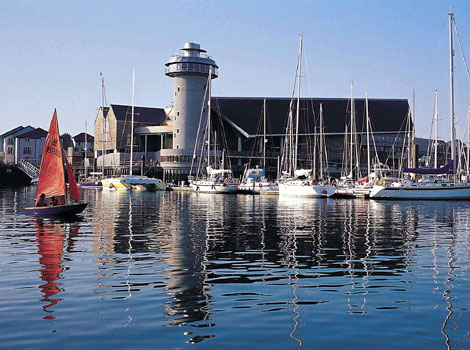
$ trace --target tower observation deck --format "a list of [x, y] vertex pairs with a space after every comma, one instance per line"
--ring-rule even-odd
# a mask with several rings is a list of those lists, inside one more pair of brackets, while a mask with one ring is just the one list
[[182, 74], [190, 74], [208, 76], [210, 68], [212, 71], [212, 78], [214, 79], [218, 77], [218, 67], [213, 59], [210, 56], [203, 54], [207, 51], [200, 48], [200, 44], [194, 43], [185, 43], [184, 48], [180, 49], [183, 51], [183, 55], [174, 55], [166, 64], [165, 74], [171, 77], [175, 77]]

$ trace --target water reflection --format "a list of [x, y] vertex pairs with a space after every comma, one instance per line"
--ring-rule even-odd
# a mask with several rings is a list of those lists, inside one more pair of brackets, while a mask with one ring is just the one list
[[[367, 339], [370, 348], [381, 348], [385, 343], [407, 348], [429, 343], [431, 348], [468, 346], [470, 317], [468, 297], [470, 260], [470, 203], [426, 202], [385, 202], [333, 199], [291, 199], [257, 196], [224, 196], [177, 193], [130, 193], [91, 191], [85, 195], [90, 203], [82, 223], [36, 222], [31, 236], [31, 223], [22, 219], [20, 210], [30, 199], [28, 193], [16, 192], [9, 198], [0, 198], [3, 228], [0, 250], [7, 252], [12, 247], [33, 246], [34, 264], [41, 264], [40, 282], [35, 274], [34, 291], [40, 288], [45, 318], [53, 320], [59, 304], [64, 313], [54, 323], [67, 323], [67, 311], [77, 317], [77, 308], [86, 303], [88, 308], [79, 321], [94, 324], [100, 339], [108, 339], [126, 327], [126, 333], [154, 345], [154, 339], [144, 334], [164, 335], [158, 348], [180, 348], [186, 343], [198, 343], [204, 348], [220, 348], [227, 344], [268, 344], [274, 338], [273, 348], [342, 348], [353, 342], [352, 348], [359, 348], [358, 335], [365, 329], [374, 336]], [[14, 271], [20, 258], [0, 253], [5, 272]], [[73, 267], [73, 278], [63, 279], [68, 263]], [[78, 293], [66, 293], [74, 288], [84, 288]], [[107, 328], [98, 327], [106, 320]]]
[[[65, 222], [48, 222], [38, 218], [34, 222], [36, 233], [36, 239], [39, 258], [39, 262], [41, 266], [40, 273], [40, 278], [44, 283], [39, 286], [43, 295], [42, 302], [48, 303], [42, 306], [43, 310], [48, 314], [42, 318], [51, 320], [56, 318], [51, 314], [54, 312], [53, 307], [59, 303], [62, 299], [55, 296], [62, 291], [60, 280], [62, 279], [63, 265], [63, 258], [65, 239]], [[67, 240], [66, 252], [73, 252], [74, 243], [80, 228], [79, 222], [73, 222], [69, 224], [69, 234]]]

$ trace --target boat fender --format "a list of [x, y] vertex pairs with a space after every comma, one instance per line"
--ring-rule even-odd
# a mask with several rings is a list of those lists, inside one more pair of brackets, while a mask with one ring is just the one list
[[230, 180], [229, 179], [225, 179], [224, 182], [225, 184], [229, 184]]
[[318, 184], [318, 182], [316, 179], [312, 181], [312, 185], [314, 185], [314, 186]]
[[196, 187], [196, 192], [199, 192], [200, 190], [199, 186]]
[[333, 186], [336, 186], [337, 182], [336, 184], [336, 180], [333, 179], [331, 182], [332, 187]]
[[384, 186], [386, 183], [385, 179], [381, 179], [379, 183], [380, 183], [380, 185]]

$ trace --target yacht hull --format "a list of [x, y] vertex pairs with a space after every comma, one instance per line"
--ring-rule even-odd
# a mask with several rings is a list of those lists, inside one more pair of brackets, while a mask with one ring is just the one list
[[330, 197], [335, 194], [336, 188], [330, 185], [308, 185], [293, 183], [279, 183], [279, 195], [282, 196], [312, 197]]
[[375, 199], [394, 199], [417, 200], [457, 200], [470, 199], [470, 184], [447, 184], [425, 185], [421, 185], [400, 186], [391, 186], [387, 187], [383, 186], [374, 186], [369, 195], [370, 198]]
[[244, 184], [240, 184], [239, 186], [239, 190], [243, 192], [255, 194], [271, 194], [275, 195], [279, 193], [279, 188], [277, 184], [270, 182], [259, 182], [261, 183]]
[[193, 190], [198, 193], [236, 193], [238, 189], [238, 184], [228, 183], [230, 184], [220, 183], [216, 183], [208, 181], [195, 181], [190, 183], [190, 185]]

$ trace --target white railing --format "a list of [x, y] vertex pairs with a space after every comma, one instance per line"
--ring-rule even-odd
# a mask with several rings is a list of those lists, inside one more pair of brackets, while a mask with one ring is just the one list
[[28, 175], [32, 179], [38, 177], [39, 173], [39, 168], [27, 161], [23, 159], [21, 159], [18, 163], [18, 168]]

